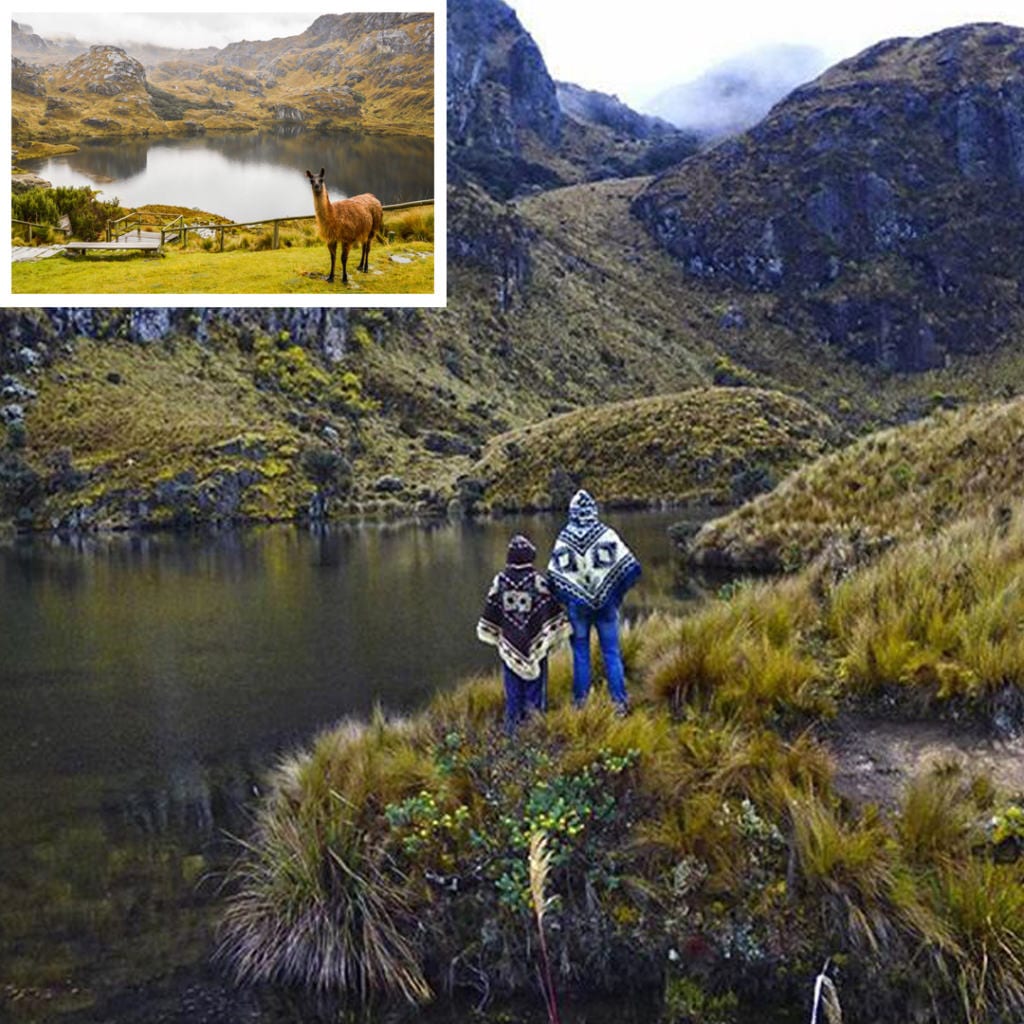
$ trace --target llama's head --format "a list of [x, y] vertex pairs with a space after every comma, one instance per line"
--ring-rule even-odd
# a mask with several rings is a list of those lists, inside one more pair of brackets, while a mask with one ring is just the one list
[[317, 177], [312, 172], [307, 169], [306, 174], [312, 187], [314, 197], [318, 197], [324, 192], [324, 183], [325, 169], [322, 167]]

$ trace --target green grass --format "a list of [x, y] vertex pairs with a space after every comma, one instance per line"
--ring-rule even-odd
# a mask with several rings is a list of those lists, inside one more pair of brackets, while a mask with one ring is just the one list
[[[349, 285], [341, 284], [340, 255], [334, 283], [325, 280], [331, 262], [326, 247], [262, 251], [206, 252], [180, 252], [167, 245], [161, 258], [135, 254], [59, 256], [33, 263], [17, 263], [12, 266], [12, 290], [16, 293], [69, 294], [200, 294], [204, 293], [350, 295], [433, 292], [434, 264], [432, 243], [410, 241], [387, 246], [378, 244], [372, 248], [368, 275], [354, 269], [359, 257], [358, 250], [349, 254]], [[392, 255], [413, 254], [409, 264], [392, 263], [388, 258]]]
[[498, 436], [488, 443], [483, 457], [471, 472], [488, 484], [484, 502], [499, 509], [560, 507], [575, 487], [587, 487], [604, 500], [627, 505], [700, 499], [731, 503], [771, 486], [795, 466], [813, 459], [826, 450], [835, 431], [829, 419], [806, 403], [778, 393], [748, 388], [700, 388], [676, 394], [597, 406], [570, 413]]
[[915, 423], [874, 434], [795, 471], [774, 490], [726, 516], [705, 525], [693, 541], [689, 554], [697, 562], [721, 562], [775, 569], [797, 567], [815, 558], [829, 544], [864, 553], [891, 542], [931, 534], [952, 522], [997, 507], [1009, 508], [1024, 497], [1024, 451], [1018, 441], [1024, 428], [1024, 399], [969, 407], [953, 412], [943, 411]]
[[[326, 977], [357, 999], [371, 991], [419, 1000], [437, 986], [464, 962], [495, 991], [524, 991], [534, 985], [528, 862], [531, 837], [542, 831], [552, 853], [548, 937], [561, 991], [620, 988], [663, 976], [668, 948], [687, 952], [667, 967], [669, 978], [709, 986], [708, 997], [763, 1009], [773, 998], [793, 1008], [826, 955], [843, 961], [843, 1005], [862, 1005], [877, 1022], [902, 1020], [909, 1004], [929, 1006], [945, 1020], [976, 1024], [1024, 1010], [1024, 927], [1017, 913], [1024, 900], [1024, 863], [997, 863], [982, 825], [992, 811], [992, 792], [947, 773], [920, 776], [891, 813], [847, 807], [833, 792], [831, 759], [811, 733], [793, 727], [829, 710], [808, 701], [808, 685], [840, 697], [846, 685], [828, 651], [828, 599], [810, 572], [800, 578], [742, 588], [684, 621], [658, 616], [623, 633], [634, 706], [629, 718], [617, 719], [601, 694], [580, 711], [571, 706], [569, 659], [561, 652], [552, 661], [549, 712], [509, 743], [498, 732], [502, 695], [497, 677], [467, 681], [410, 719], [345, 722], [278, 769], [252, 841], [240, 857], [222, 951], [242, 978], [318, 989]], [[782, 671], [786, 685], [754, 684], [780, 651], [815, 664], [816, 682]], [[368, 947], [365, 935], [345, 938], [353, 914], [386, 938]], [[354, 888], [371, 875], [379, 880], [379, 901], [371, 908]], [[956, 564], [964, 553], [952, 547], [920, 556]], [[385, 937], [419, 920], [401, 949]], [[700, 668], [691, 651], [697, 645], [721, 660]], [[340, 862], [352, 870], [334, 882]], [[764, 970], [776, 980], [766, 993]], [[802, 979], [796, 992], [784, 978]]]

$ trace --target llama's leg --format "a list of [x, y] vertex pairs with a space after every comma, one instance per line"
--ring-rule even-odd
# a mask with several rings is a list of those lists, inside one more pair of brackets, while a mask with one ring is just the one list
[[342, 283], [348, 283], [347, 272], [347, 261], [350, 246], [349, 243], [343, 243], [342, 250], [342, 270], [343, 272]]
[[372, 242], [372, 237], [367, 239], [364, 249], [363, 262], [364, 266], [363, 267], [364, 272], [369, 272], [369, 258]]
[[326, 280], [329, 282], [334, 282], [336, 253], [337, 243], [335, 242], [329, 242], [328, 246], [331, 262], [330, 273]]

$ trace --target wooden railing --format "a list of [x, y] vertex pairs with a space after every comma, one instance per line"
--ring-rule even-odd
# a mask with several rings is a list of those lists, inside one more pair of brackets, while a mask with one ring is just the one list
[[168, 235], [178, 238], [186, 225], [184, 215], [179, 215], [166, 223], [134, 213], [112, 220], [107, 220], [105, 236], [106, 241], [110, 242], [133, 231], [151, 230], [160, 233], [161, 247], [165, 242]]
[[[212, 223], [187, 223], [182, 215], [165, 224], [157, 224], [142, 220], [138, 215], [130, 214], [107, 223], [107, 241], [111, 241], [117, 225], [131, 222], [119, 234], [150, 228], [161, 231], [161, 245], [163, 245], [166, 235], [176, 233], [183, 247], [187, 246], [189, 231], [212, 231], [217, 233], [219, 242], [219, 251], [223, 251], [225, 231], [246, 228], [262, 227], [272, 225], [272, 249], [280, 249], [280, 224], [298, 221], [315, 220], [315, 213], [288, 217], [270, 218], [248, 222]], [[434, 198], [422, 200], [384, 205], [382, 210], [390, 211], [434, 205]]]
[[30, 222], [12, 218], [12, 225], [20, 225], [28, 227], [27, 236], [27, 243], [32, 244], [33, 228], [40, 229], [45, 229], [48, 231], [58, 231], [66, 236], [70, 235], [70, 231], [57, 225], [44, 223]]

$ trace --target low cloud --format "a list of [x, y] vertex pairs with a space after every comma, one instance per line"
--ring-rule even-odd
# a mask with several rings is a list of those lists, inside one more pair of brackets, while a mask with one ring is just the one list
[[315, 20], [317, 14], [279, 13], [216, 13], [206, 14], [192, 13], [170, 14], [144, 13], [122, 13], [99, 11], [91, 14], [73, 13], [19, 13], [12, 15], [16, 22], [29, 25], [35, 33], [49, 39], [73, 37], [87, 43], [106, 43], [110, 44], [141, 43], [178, 48], [220, 47], [243, 39], [252, 41], [299, 34]]

